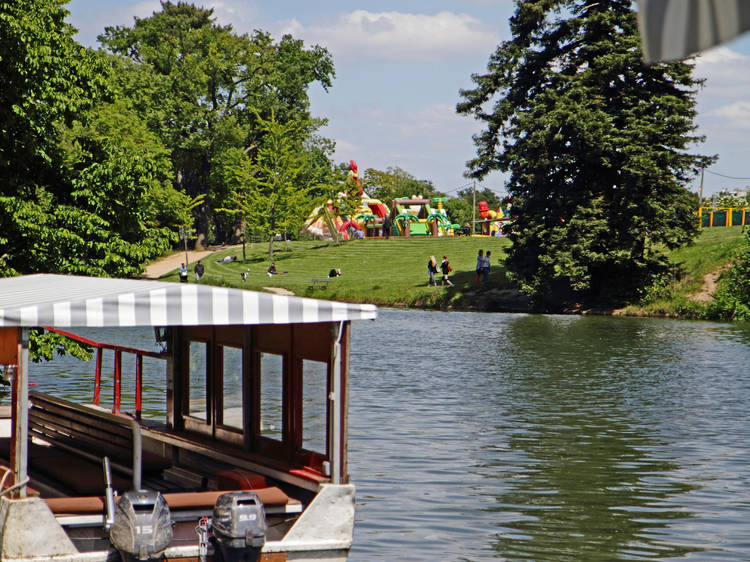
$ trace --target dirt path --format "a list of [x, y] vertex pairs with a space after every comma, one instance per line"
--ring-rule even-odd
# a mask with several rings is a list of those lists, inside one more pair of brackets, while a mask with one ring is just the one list
[[[145, 271], [144, 278], [151, 279], [157, 279], [170, 272], [179, 268], [180, 264], [185, 262], [186, 253], [182, 251], [159, 259], [143, 267]], [[236, 246], [221, 246], [219, 247], [209, 248], [208, 250], [192, 251], [187, 252], [188, 265], [194, 263], [214, 253], [235, 247]]]
[[294, 293], [286, 289], [278, 287], [263, 287], [263, 289], [276, 294], [290, 296], [294, 296]]
[[713, 272], [706, 274], [703, 279], [703, 283], [701, 288], [698, 292], [688, 296], [688, 298], [693, 301], [703, 303], [709, 302], [713, 299], [713, 295], [716, 291], [718, 279], [726, 268], [726, 266], [722, 266], [722, 267]]

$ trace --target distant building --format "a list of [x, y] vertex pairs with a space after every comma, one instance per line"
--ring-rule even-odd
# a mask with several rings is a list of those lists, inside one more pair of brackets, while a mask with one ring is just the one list
[[731, 190], [724, 188], [720, 190], [717, 194], [715, 194], [714, 198], [730, 197], [738, 199], [747, 199], [750, 192], [750, 187], [746, 187], [744, 188], [739, 188]]

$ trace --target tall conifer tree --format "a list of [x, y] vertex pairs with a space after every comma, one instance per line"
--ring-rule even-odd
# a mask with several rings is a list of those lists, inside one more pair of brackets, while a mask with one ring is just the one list
[[512, 38], [500, 44], [490, 59], [486, 73], [472, 76], [475, 88], [461, 91], [460, 113], [470, 114], [487, 125], [474, 139], [478, 155], [468, 163], [472, 177], [481, 178], [495, 169], [509, 172], [509, 188], [517, 221], [508, 227], [513, 244], [506, 264], [523, 290], [539, 304], [553, 309], [571, 301], [611, 301], [631, 297], [665, 266], [659, 248], [673, 248], [689, 242], [696, 235], [695, 200], [686, 187], [699, 167], [711, 158], [688, 153], [688, 146], [703, 139], [695, 135], [695, 94], [701, 82], [692, 77], [693, 65], [683, 62], [646, 66], [642, 61], [636, 18], [629, 0], [586, 1], [572, 0], [519, 0], [511, 23]]

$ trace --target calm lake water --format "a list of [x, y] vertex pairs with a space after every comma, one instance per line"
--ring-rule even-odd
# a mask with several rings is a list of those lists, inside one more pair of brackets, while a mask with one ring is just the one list
[[[750, 326], [629, 318], [426, 312], [381, 310], [377, 322], [355, 322], [351, 354], [350, 471], [359, 497], [352, 560], [636, 560], [640, 559], [749, 560], [750, 550]], [[33, 365], [32, 377], [40, 389], [91, 400], [91, 377], [76, 377], [70, 368]], [[147, 374], [147, 387], [154, 405], [163, 400], [163, 368]], [[133, 331], [132, 345], [153, 348], [151, 331]], [[114, 341], [106, 330], [96, 332], [101, 341]]]

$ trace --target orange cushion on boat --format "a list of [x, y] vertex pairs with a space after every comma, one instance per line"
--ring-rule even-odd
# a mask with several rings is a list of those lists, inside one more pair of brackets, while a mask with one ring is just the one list
[[264, 476], [245, 469], [237, 468], [219, 471], [216, 475], [216, 482], [218, 490], [249, 490], [266, 487], [266, 480]]
[[[205, 507], [213, 507], [218, 497], [228, 491], [221, 490], [219, 491], [185, 492], [173, 493], [165, 493], [163, 495], [170, 509], [200, 508]], [[285, 505], [290, 499], [283, 491], [276, 487], [270, 487], [253, 490], [258, 496], [261, 502], [265, 505]]]
[[[45, 501], [55, 515], [65, 514], [87, 514], [104, 513], [105, 505], [103, 498], [94, 496], [82, 496], [78, 497], [45, 498]], [[163, 495], [170, 509], [211, 508], [215, 505], [217, 498], [227, 491], [203, 491], [201, 492], [187, 492], [167, 493]], [[290, 499], [283, 491], [276, 487], [269, 487], [254, 490], [263, 504], [277, 506], [286, 504]]]
[[88, 514], [103, 513], [105, 509], [105, 503], [103, 497], [87, 496], [74, 497], [44, 498], [51, 511], [56, 515], [65, 514], [77, 514], [75, 515]]

